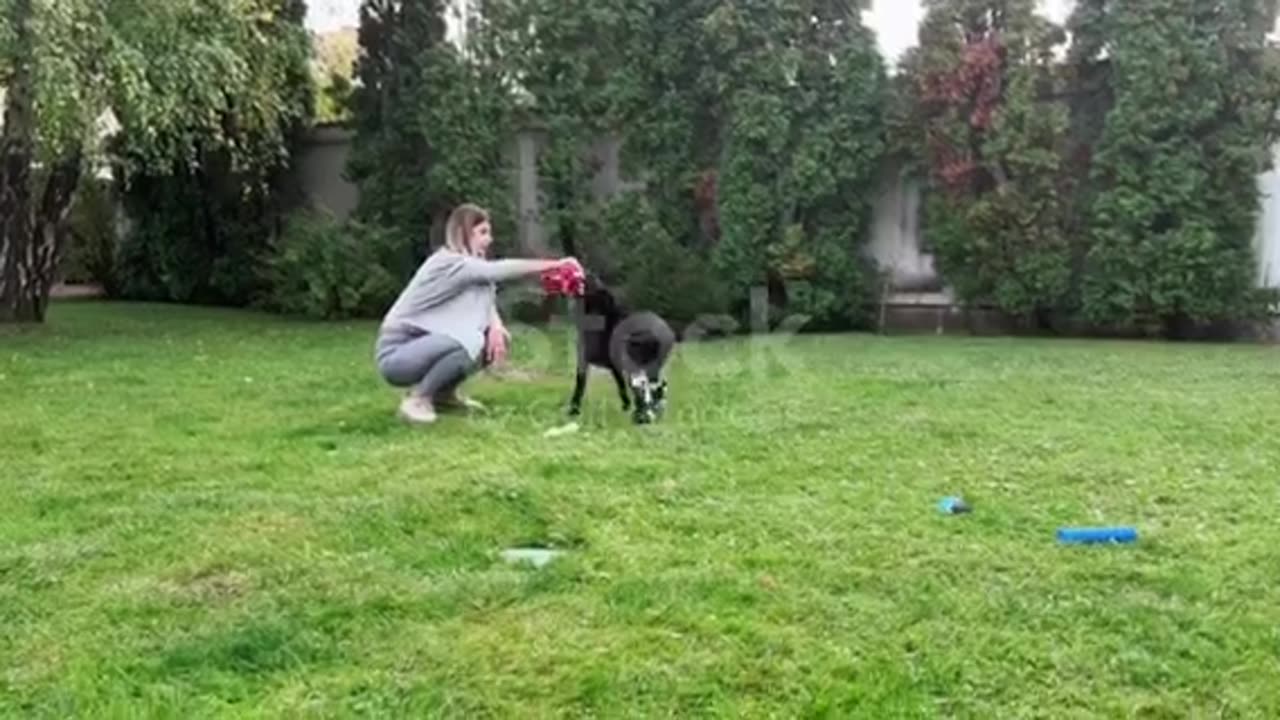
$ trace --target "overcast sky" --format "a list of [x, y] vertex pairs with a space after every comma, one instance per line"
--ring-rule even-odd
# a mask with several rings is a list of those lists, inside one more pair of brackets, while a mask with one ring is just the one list
[[[901, 53], [916, 43], [916, 28], [923, 14], [919, 0], [873, 0], [873, 9], [866, 14], [866, 21], [877, 33], [882, 51], [890, 61], [896, 60]], [[327, 31], [344, 27], [354, 27], [358, 22], [359, 0], [309, 0], [308, 26], [317, 31]], [[1072, 0], [1041, 0], [1040, 4], [1051, 18], [1060, 21], [1064, 19]]]

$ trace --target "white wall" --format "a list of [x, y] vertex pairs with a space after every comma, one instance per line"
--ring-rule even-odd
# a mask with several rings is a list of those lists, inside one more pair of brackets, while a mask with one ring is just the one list
[[355, 209], [358, 201], [357, 187], [347, 179], [345, 170], [350, 150], [350, 144], [353, 133], [348, 130], [333, 128], [316, 128], [310, 132], [305, 146], [296, 158], [293, 171], [295, 179], [307, 203], [312, 207], [325, 210], [340, 219], [347, 219]]
[[[1258, 185], [1261, 196], [1261, 211], [1258, 222], [1258, 228], [1254, 244], [1258, 265], [1258, 282], [1261, 287], [1280, 288], [1280, 170], [1273, 170], [1259, 177]], [[1280, 166], [1280, 148], [1275, 153], [1275, 162]]]
[[889, 166], [882, 171], [879, 182], [879, 193], [874, 202], [871, 235], [865, 251], [881, 269], [889, 274], [892, 285], [897, 289], [911, 291], [929, 289], [939, 283], [932, 256], [924, 252], [922, 247], [923, 235], [921, 225], [921, 193], [919, 183], [912, 181], [900, 168]]

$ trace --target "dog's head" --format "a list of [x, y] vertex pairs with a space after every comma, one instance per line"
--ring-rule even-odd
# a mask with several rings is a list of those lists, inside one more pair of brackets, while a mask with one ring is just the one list
[[631, 378], [630, 383], [633, 399], [633, 419], [638, 424], [648, 424], [653, 422], [661, 416], [665, 410], [668, 393], [668, 382], [662, 378], [652, 379], [643, 373], [638, 373]]
[[610, 287], [595, 272], [587, 272], [585, 276], [583, 301], [584, 307], [588, 313], [606, 316], [614, 316], [625, 311], [618, 292]]
[[587, 269], [584, 273], [584, 293], [586, 296], [599, 295], [612, 295], [612, 292], [608, 286], [596, 272]]

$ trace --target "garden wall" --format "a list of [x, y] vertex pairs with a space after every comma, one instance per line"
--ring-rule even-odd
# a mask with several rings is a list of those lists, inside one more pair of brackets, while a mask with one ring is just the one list
[[[913, 293], [928, 292], [931, 302], [941, 298], [950, 305], [950, 294], [945, 292], [934, 268], [932, 258], [924, 248], [920, 222], [921, 189], [896, 165], [887, 165], [882, 174], [881, 191], [875, 202], [873, 235], [867, 250], [880, 267], [889, 270], [894, 290]], [[347, 130], [331, 127], [319, 127], [311, 132], [298, 156], [296, 178], [303, 195], [313, 206], [324, 209], [341, 219], [348, 217], [358, 202], [358, 189], [346, 178], [344, 170], [353, 134]], [[518, 220], [518, 239], [521, 247], [535, 253], [547, 249], [547, 233], [542, 221], [542, 204], [536, 160], [544, 136], [538, 129], [526, 129], [518, 133], [511, 146], [513, 170], [510, 177]], [[643, 186], [641, 182], [625, 180], [621, 175], [620, 142], [615, 138], [600, 138], [589, 146], [597, 171], [592, 183], [593, 192], [600, 198]]]

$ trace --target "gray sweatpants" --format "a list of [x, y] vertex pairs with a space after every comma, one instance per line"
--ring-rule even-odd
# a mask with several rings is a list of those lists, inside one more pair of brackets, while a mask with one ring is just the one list
[[387, 333], [378, 338], [375, 354], [378, 370], [387, 382], [398, 387], [413, 387], [416, 394], [428, 398], [438, 398], [453, 392], [478, 366], [459, 343], [446, 335], [434, 334], [409, 334]]

